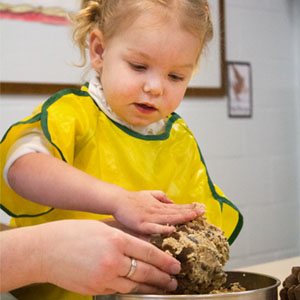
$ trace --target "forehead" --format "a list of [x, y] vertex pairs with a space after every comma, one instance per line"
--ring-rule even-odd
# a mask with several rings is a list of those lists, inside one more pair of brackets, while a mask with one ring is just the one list
[[107, 18], [109, 21], [103, 29], [103, 34], [108, 39], [131, 26], [137, 19], [149, 19], [151, 16], [151, 26], [160, 26], [164, 22], [170, 20], [176, 20], [182, 27], [196, 36], [201, 44], [205, 29], [201, 30], [198, 19], [199, 12], [192, 14], [190, 10], [186, 8], [186, 4], [184, 0], [174, 0], [170, 1], [166, 0], [130, 0], [129, 2], [125, 1], [120, 1], [111, 17]]
[[152, 10], [139, 16], [128, 26], [121, 29], [112, 39], [119, 39], [124, 43], [132, 50], [149, 55], [153, 53], [162, 57], [168, 56], [172, 59], [178, 59], [179, 56], [184, 60], [190, 62], [195, 58], [196, 61], [201, 51], [201, 43], [198, 36], [197, 37], [190, 32], [183, 28], [176, 18], [165, 17], [165, 14], [163, 14], [158, 10]]

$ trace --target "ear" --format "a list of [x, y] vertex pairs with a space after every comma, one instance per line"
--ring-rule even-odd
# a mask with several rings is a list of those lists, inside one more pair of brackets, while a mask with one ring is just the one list
[[102, 32], [98, 29], [95, 29], [91, 32], [90, 37], [89, 49], [90, 55], [90, 60], [92, 67], [96, 70], [100, 70], [102, 66], [103, 56], [104, 47], [103, 36]]

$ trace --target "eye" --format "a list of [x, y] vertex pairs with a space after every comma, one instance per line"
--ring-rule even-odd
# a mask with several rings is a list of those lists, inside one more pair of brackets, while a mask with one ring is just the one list
[[131, 63], [129, 62], [130, 67], [134, 70], [137, 71], [143, 71], [147, 69], [148, 68], [144, 65], [135, 63]]
[[171, 80], [176, 81], [184, 81], [184, 77], [182, 76], [181, 76], [174, 74], [170, 74], [168, 75]]

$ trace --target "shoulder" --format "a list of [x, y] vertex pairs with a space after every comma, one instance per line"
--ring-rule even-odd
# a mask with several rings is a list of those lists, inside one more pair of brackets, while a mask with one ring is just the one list
[[185, 121], [184, 120], [180, 115], [174, 112], [170, 115], [169, 124], [170, 122], [170, 129], [172, 129], [172, 131], [176, 132], [179, 134], [186, 135], [194, 139], [194, 136], [192, 132]]
[[45, 136], [52, 142], [59, 139], [69, 138], [72, 136], [79, 136], [84, 138], [87, 133], [94, 130], [96, 126], [98, 114], [100, 111], [98, 107], [90, 96], [87, 90], [71, 89], [66, 89], [61, 91], [60, 91], [49, 98], [41, 107], [41, 126]]
[[100, 110], [99, 108], [90, 95], [87, 88], [84, 86], [80, 89], [65, 89], [58, 92], [49, 98], [41, 107], [41, 116], [43, 120], [48, 119], [55, 120], [59, 122], [64, 122], [64, 120], [69, 120], [84, 119], [82, 118], [89, 119], [98, 114]]
[[93, 103], [92, 99], [87, 91], [82, 89], [75, 89], [71, 88], [69, 89], [65, 89], [58, 92], [53, 95], [43, 104], [41, 108], [42, 112], [50, 111], [52, 110], [61, 109], [65, 107], [71, 110], [77, 110], [78, 106], [86, 106], [83, 104]]

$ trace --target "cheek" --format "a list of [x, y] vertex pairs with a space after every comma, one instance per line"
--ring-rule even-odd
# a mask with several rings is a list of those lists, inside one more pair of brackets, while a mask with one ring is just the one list
[[107, 95], [105, 96], [113, 97], [130, 94], [130, 92], [132, 84], [132, 79], [129, 77], [127, 72], [125, 72], [124, 68], [103, 68], [102, 76], [101, 77], [101, 81], [103, 88], [105, 91]]
[[128, 99], [129, 100], [134, 97], [134, 98], [138, 96], [140, 89], [139, 81], [133, 76], [130, 75], [130, 73], [125, 73], [124, 76], [120, 76], [118, 81], [117, 82], [116, 93], [122, 94], [124, 96], [122, 97], [127, 97]]
[[116, 106], [122, 106], [127, 104], [133, 101], [137, 98], [137, 94], [138, 94], [136, 85], [133, 84], [134, 81], [130, 80], [131, 79], [125, 76], [115, 76], [111, 81], [107, 82], [107, 84], [105, 87], [103, 86], [105, 93], [104, 93], [107, 100], [111, 106], [112, 108]]
[[172, 112], [176, 110], [180, 104], [182, 100], [182, 97], [176, 101], [173, 101], [171, 109], [170, 108], [171, 112]]
[[175, 111], [180, 104], [181, 103], [181, 99], [178, 98], [178, 94], [176, 98], [172, 97], [168, 97], [168, 99], [164, 99], [161, 108], [161, 113], [165, 116], [166, 116]]
[[169, 101], [166, 101], [166, 108], [171, 112], [175, 111], [182, 101], [183, 98], [185, 93], [185, 89], [172, 89], [171, 92], [168, 97], [169, 99]]

